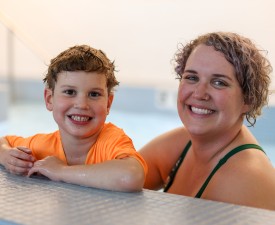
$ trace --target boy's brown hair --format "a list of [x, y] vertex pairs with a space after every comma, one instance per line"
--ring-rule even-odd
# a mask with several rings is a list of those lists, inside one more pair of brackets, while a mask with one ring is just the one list
[[63, 71], [77, 71], [94, 72], [101, 73], [105, 74], [106, 78], [106, 83], [109, 95], [113, 90], [113, 88], [119, 84], [114, 74], [115, 68], [114, 62], [111, 62], [103, 51], [95, 49], [87, 45], [76, 45], [62, 52], [57, 56], [51, 60], [48, 69], [47, 73], [43, 81], [50, 89], [54, 90], [58, 77], [58, 74]]

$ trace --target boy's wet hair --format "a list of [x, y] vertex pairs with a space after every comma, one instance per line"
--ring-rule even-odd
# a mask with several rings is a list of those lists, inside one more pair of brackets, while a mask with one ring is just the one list
[[183, 46], [181, 46], [175, 56], [175, 70], [178, 79], [182, 80], [182, 75], [185, 69], [186, 63], [191, 53], [198, 45], [203, 44], [209, 46], [213, 46], [215, 50], [221, 52], [228, 62], [232, 64], [235, 70], [236, 78], [242, 90], [244, 100], [245, 104], [250, 105], [250, 111], [246, 113], [246, 120], [253, 126], [256, 122], [256, 117], [260, 115], [263, 107], [268, 104], [269, 86], [271, 81], [269, 76], [272, 71], [272, 67], [268, 59], [262, 54], [264, 51], [257, 48], [255, 44], [249, 39], [238, 34], [229, 32], [213, 32], [202, 35]]
[[115, 68], [114, 62], [111, 62], [103, 51], [95, 49], [87, 45], [76, 45], [62, 52], [56, 57], [51, 60], [48, 69], [46, 76], [43, 80], [46, 84], [48, 88], [54, 90], [58, 77], [58, 73], [65, 71], [76, 71], [95, 72], [105, 74], [106, 78], [108, 93], [110, 93], [114, 90], [112, 89], [119, 84], [114, 74]]

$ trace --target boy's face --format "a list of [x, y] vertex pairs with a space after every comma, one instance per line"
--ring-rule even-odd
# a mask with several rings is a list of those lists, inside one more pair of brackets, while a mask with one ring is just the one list
[[79, 138], [97, 137], [105, 121], [110, 109], [113, 99], [113, 94], [108, 95], [108, 90], [106, 84], [106, 78], [104, 74], [99, 74], [94, 72], [74, 71], [71, 72], [65, 71], [59, 74], [54, 91], [46, 88], [44, 95], [46, 106], [48, 110], [53, 112], [53, 116], [59, 127], [62, 136], [64, 139], [64, 135]]

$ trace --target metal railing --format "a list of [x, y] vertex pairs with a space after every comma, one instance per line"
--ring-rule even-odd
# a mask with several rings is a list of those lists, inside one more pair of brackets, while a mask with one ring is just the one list
[[5, 83], [7, 84], [9, 92], [9, 101], [11, 101], [12, 102], [16, 100], [15, 93], [14, 94], [15, 86], [15, 81], [14, 66], [15, 59], [14, 55], [16, 50], [14, 47], [14, 39], [15, 37], [21, 41], [36, 57], [43, 62], [46, 62], [49, 58], [49, 54], [40, 46], [34, 41], [33, 41], [31, 37], [22, 31], [19, 27], [19, 26], [14, 23], [9, 19], [0, 10], [0, 23], [2, 23], [7, 30], [6, 34], [7, 42], [6, 50], [7, 62], [7, 80]]

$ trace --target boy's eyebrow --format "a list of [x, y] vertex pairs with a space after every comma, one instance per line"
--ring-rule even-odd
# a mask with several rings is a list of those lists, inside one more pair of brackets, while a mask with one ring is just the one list
[[94, 91], [96, 90], [99, 91], [104, 91], [104, 89], [103, 88], [93, 87], [90, 89]]
[[[76, 86], [70, 85], [62, 85], [59, 87], [64, 88], [76, 88]], [[93, 90], [104, 91], [104, 89], [100, 87], [92, 87], [89, 89]]]
[[59, 87], [64, 88], [75, 88], [75, 86], [71, 85], [62, 85]]

